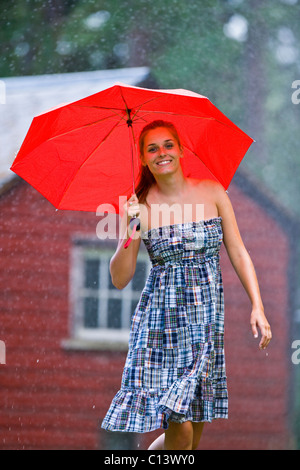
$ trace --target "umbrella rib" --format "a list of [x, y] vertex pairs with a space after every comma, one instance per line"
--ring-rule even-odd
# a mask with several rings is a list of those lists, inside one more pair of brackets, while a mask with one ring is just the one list
[[82, 108], [95, 109], [108, 110], [113, 111], [113, 110], [121, 112], [124, 111], [120, 108], [108, 107], [103, 106], [91, 105], [81, 105], [75, 104], [72, 106]]
[[[131, 116], [131, 110], [128, 106], [123, 94], [122, 88], [120, 86], [120, 94], [124, 103], [126, 111], [127, 121], [126, 121], [128, 126], [129, 134], [131, 130], [131, 134], [132, 139], [131, 144], [132, 169], [132, 187], [133, 195], [135, 192], [134, 171], [134, 153], [132, 144], [133, 146], [134, 143], [135, 150], [135, 154], [137, 153], [136, 150], [135, 136], [134, 133], [132, 123], [133, 118]], [[138, 111], [134, 114], [134, 116], [136, 115]], [[133, 144], [132, 143], [133, 140]]]
[[[48, 139], [48, 141], [54, 140], [65, 135], [71, 134], [73, 132], [93, 126], [99, 124], [99, 123], [107, 121], [116, 117], [117, 116], [118, 116], [117, 114], [113, 114], [115, 115], [108, 116], [104, 118], [75, 128], [73, 128], [63, 133], [57, 135]], [[122, 119], [123, 121], [124, 117], [119, 115], [119, 117], [120, 120], [118, 120], [117, 125]]]
[[218, 120], [212, 117], [197, 116], [186, 114], [179, 113], [170, 111], [154, 111], [148, 110], [150, 111], [143, 111], [144, 113], [144, 115], [151, 114], [163, 114], [175, 116], [187, 117], [191, 118], [209, 120], [213, 120], [218, 121]]
[[118, 125], [118, 123], [116, 123], [113, 127], [101, 141], [96, 147], [90, 154], [80, 165], [72, 179], [67, 186], [64, 192], [63, 191], [63, 196], [62, 196], [58, 205], [58, 210], [61, 203], [69, 189], [72, 184], [73, 183], [76, 176], [85, 163], [87, 162], [100, 147], [108, 138], [113, 132]]
[[184, 114], [168, 111], [154, 111], [148, 110], [150, 111], [144, 111], [144, 115], [151, 114], [163, 114], [168, 115], [185, 117], [197, 119], [208, 120], [214, 121], [235, 131], [240, 133], [245, 134], [245, 132], [232, 122], [231, 125], [213, 117], [196, 116], [194, 115]]
[[[142, 117], [148, 114], [162, 114], [174, 116], [179, 116], [192, 118], [197, 119], [210, 120], [215, 121], [232, 129], [234, 129], [242, 133], [245, 133], [235, 125], [232, 126], [217, 119], [213, 117], [208, 117], [185, 114], [169, 111], [160, 111], [150, 110], [148, 111], [142, 111], [144, 112], [143, 116], [139, 116], [139, 120], [144, 118]], [[123, 111], [119, 108], [112, 108], [97, 106], [87, 106], [75, 105], [81, 107], [100, 109], [106, 109], [112, 111], [114, 110]], [[160, 98], [153, 98], [144, 102], [138, 106], [136, 111], [133, 116], [133, 119], [145, 104]], [[113, 116], [108, 117], [98, 121], [79, 128], [78, 129], [86, 127], [90, 125], [96, 124], [109, 118]], [[125, 120], [127, 117], [118, 113], [115, 113], [115, 116], [119, 116], [121, 120]], [[122, 96], [123, 100], [127, 110], [129, 109], [123, 95]], [[137, 120], [135, 118], [135, 123]]]
[[[235, 125], [233, 127], [228, 124], [221, 121], [213, 117], [208, 117], [185, 114], [169, 111], [160, 111], [150, 110], [148, 111], [143, 111], [144, 115], [151, 114], [163, 114], [177, 116], [187, 117], [191, 118], [209, 120], [213, 120], [232, 129], [235, 129], [243, 133], [245, 133]], [[100, 106], [75, 105], [81, 107], [100, 109], [106, 109], [112, 111], [114, 110], [123, 111], [119, 108], [112, 108]], [[152, 101], [158, 100], [160, 98], [158, 97], [147, 100], [138, 106], [136, 111], [133, 116], [133, 119], [145, 104], [147, 104]], [[121, 120], [125, 120], [126, 116], [122, 116], [120, 113], [115, 113], [115, 116], [120, 116]], [[127, 110], [129, 109], [125, 100], [122, 93], [121, 95]], [[139, 116], [139, 118], [143, 118], [143, 116]], [[99, 122], [102, 122], [98, 120], [95, 124]], [[107, 117], [102, 120], [108, 119]], [[94, 123], [90, 124], [91, 125]]]
[[[160, 99], [162, 97], [153, 97], [153, 98], [146, 100], [139, 104], [141, 105], [136, 106], [135, 109], [137, 109], [136, 114], [135, 112], [134, 117], [142, 107], [149, 103], [153, 101], [156, 101]], [[127, 111], [130, 109], [127, 105], [127, 103], [124, 97], [122, 88], [120, 88], [120, 93]]]

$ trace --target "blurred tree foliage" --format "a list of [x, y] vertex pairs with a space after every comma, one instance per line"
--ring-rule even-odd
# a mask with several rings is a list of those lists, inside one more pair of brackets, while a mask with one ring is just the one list
[[300, 107], [291, 102], [293, 80], [299, 79], [300, 51], [300, 38], [299, 23], [300, 6], [297, 0], [197, 0], [184, 2], [179, 0], [20, 0], [0, 1], [1, 10], [0, 27], [0, 76], [10, 76], [66, 72], [149, 65], [161, 88], [187, 88], [206, 95], [230, 117], [257, 141], [242, 164], [248, 167], [272, 189], [285, 206], [299, 215], [300, 186], [296, 175], [300, 175], [300, 159], [298, 147]]

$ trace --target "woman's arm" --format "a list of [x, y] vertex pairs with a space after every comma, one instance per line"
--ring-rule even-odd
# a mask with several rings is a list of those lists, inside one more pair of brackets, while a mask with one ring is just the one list
[[124, 206], [124, 214], [122, 218], [120, 229], [120, 236], [117, 249], [110, 262], [110, 272], [113, 285], [119, 289], [123, 289], [130, 282], [134, 275], [136, 267], [136, 263], [141, 240], [138, 231], [129, 245], [125, 250], [124, 246], [129, 236], [128, 231], [128, 227], [131, 217], [139, 212], [137, 196], [133, 195]]
[[217, 195], [217, 205], [219, 214], [222, 218], [222, 222], [224, 242], [229, 258], [238, 276], [250, 299], [252, 306], [250, 321], [254, 337], [258, 337], [258, 327], [262, 335], [259, 345], [260, 349], [265, 349], [269, 343], [272, 337], [270, 326], [264, 313], [264, 309], [257, 278], [252, 261], [245, 247], [240, 234], [232, 206], [228, 196], [222, 187], [218, 186], [216, 193]]

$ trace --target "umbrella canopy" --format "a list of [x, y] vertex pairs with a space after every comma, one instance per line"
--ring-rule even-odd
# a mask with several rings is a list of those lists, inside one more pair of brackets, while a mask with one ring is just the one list
[[119, 196], [127, 196], [132, 193], [139, 174], [140, 162], [137, 149], [137, 141], [141, 130], [147, 123], [160, 119], [172, 122], [177, 128], [184, 150], [184, 157], [181, 161], [184, 175], [199, 179], [208, 178], [217, 180], [227, 189], [236, 170], [253, 140], [213, 105], [207, 97], [185, 90], [156, 90], [140, 88], [119, 83], [111, 87], [88, 97], [51, 110], [34, 118], [28, 132], [11, 168], [17, 174], [29, 183], [49, 200], [58, 209], [95, 211], [100, 204], [111, 204], [118, 213]]

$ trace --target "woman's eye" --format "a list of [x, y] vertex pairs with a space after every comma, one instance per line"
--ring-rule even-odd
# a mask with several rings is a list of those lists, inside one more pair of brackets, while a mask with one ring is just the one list
[[[158, 151], [159, 149], [159, 147], [157, 146], [152, 146], [154, 147], [149, 147], [148, 150], [149, 153], [154, 153]], [[165, 149], [167, 149], [168, 150], [173, 148], [174, 146], [175, 145], [171, 142], [164, 144]]]

